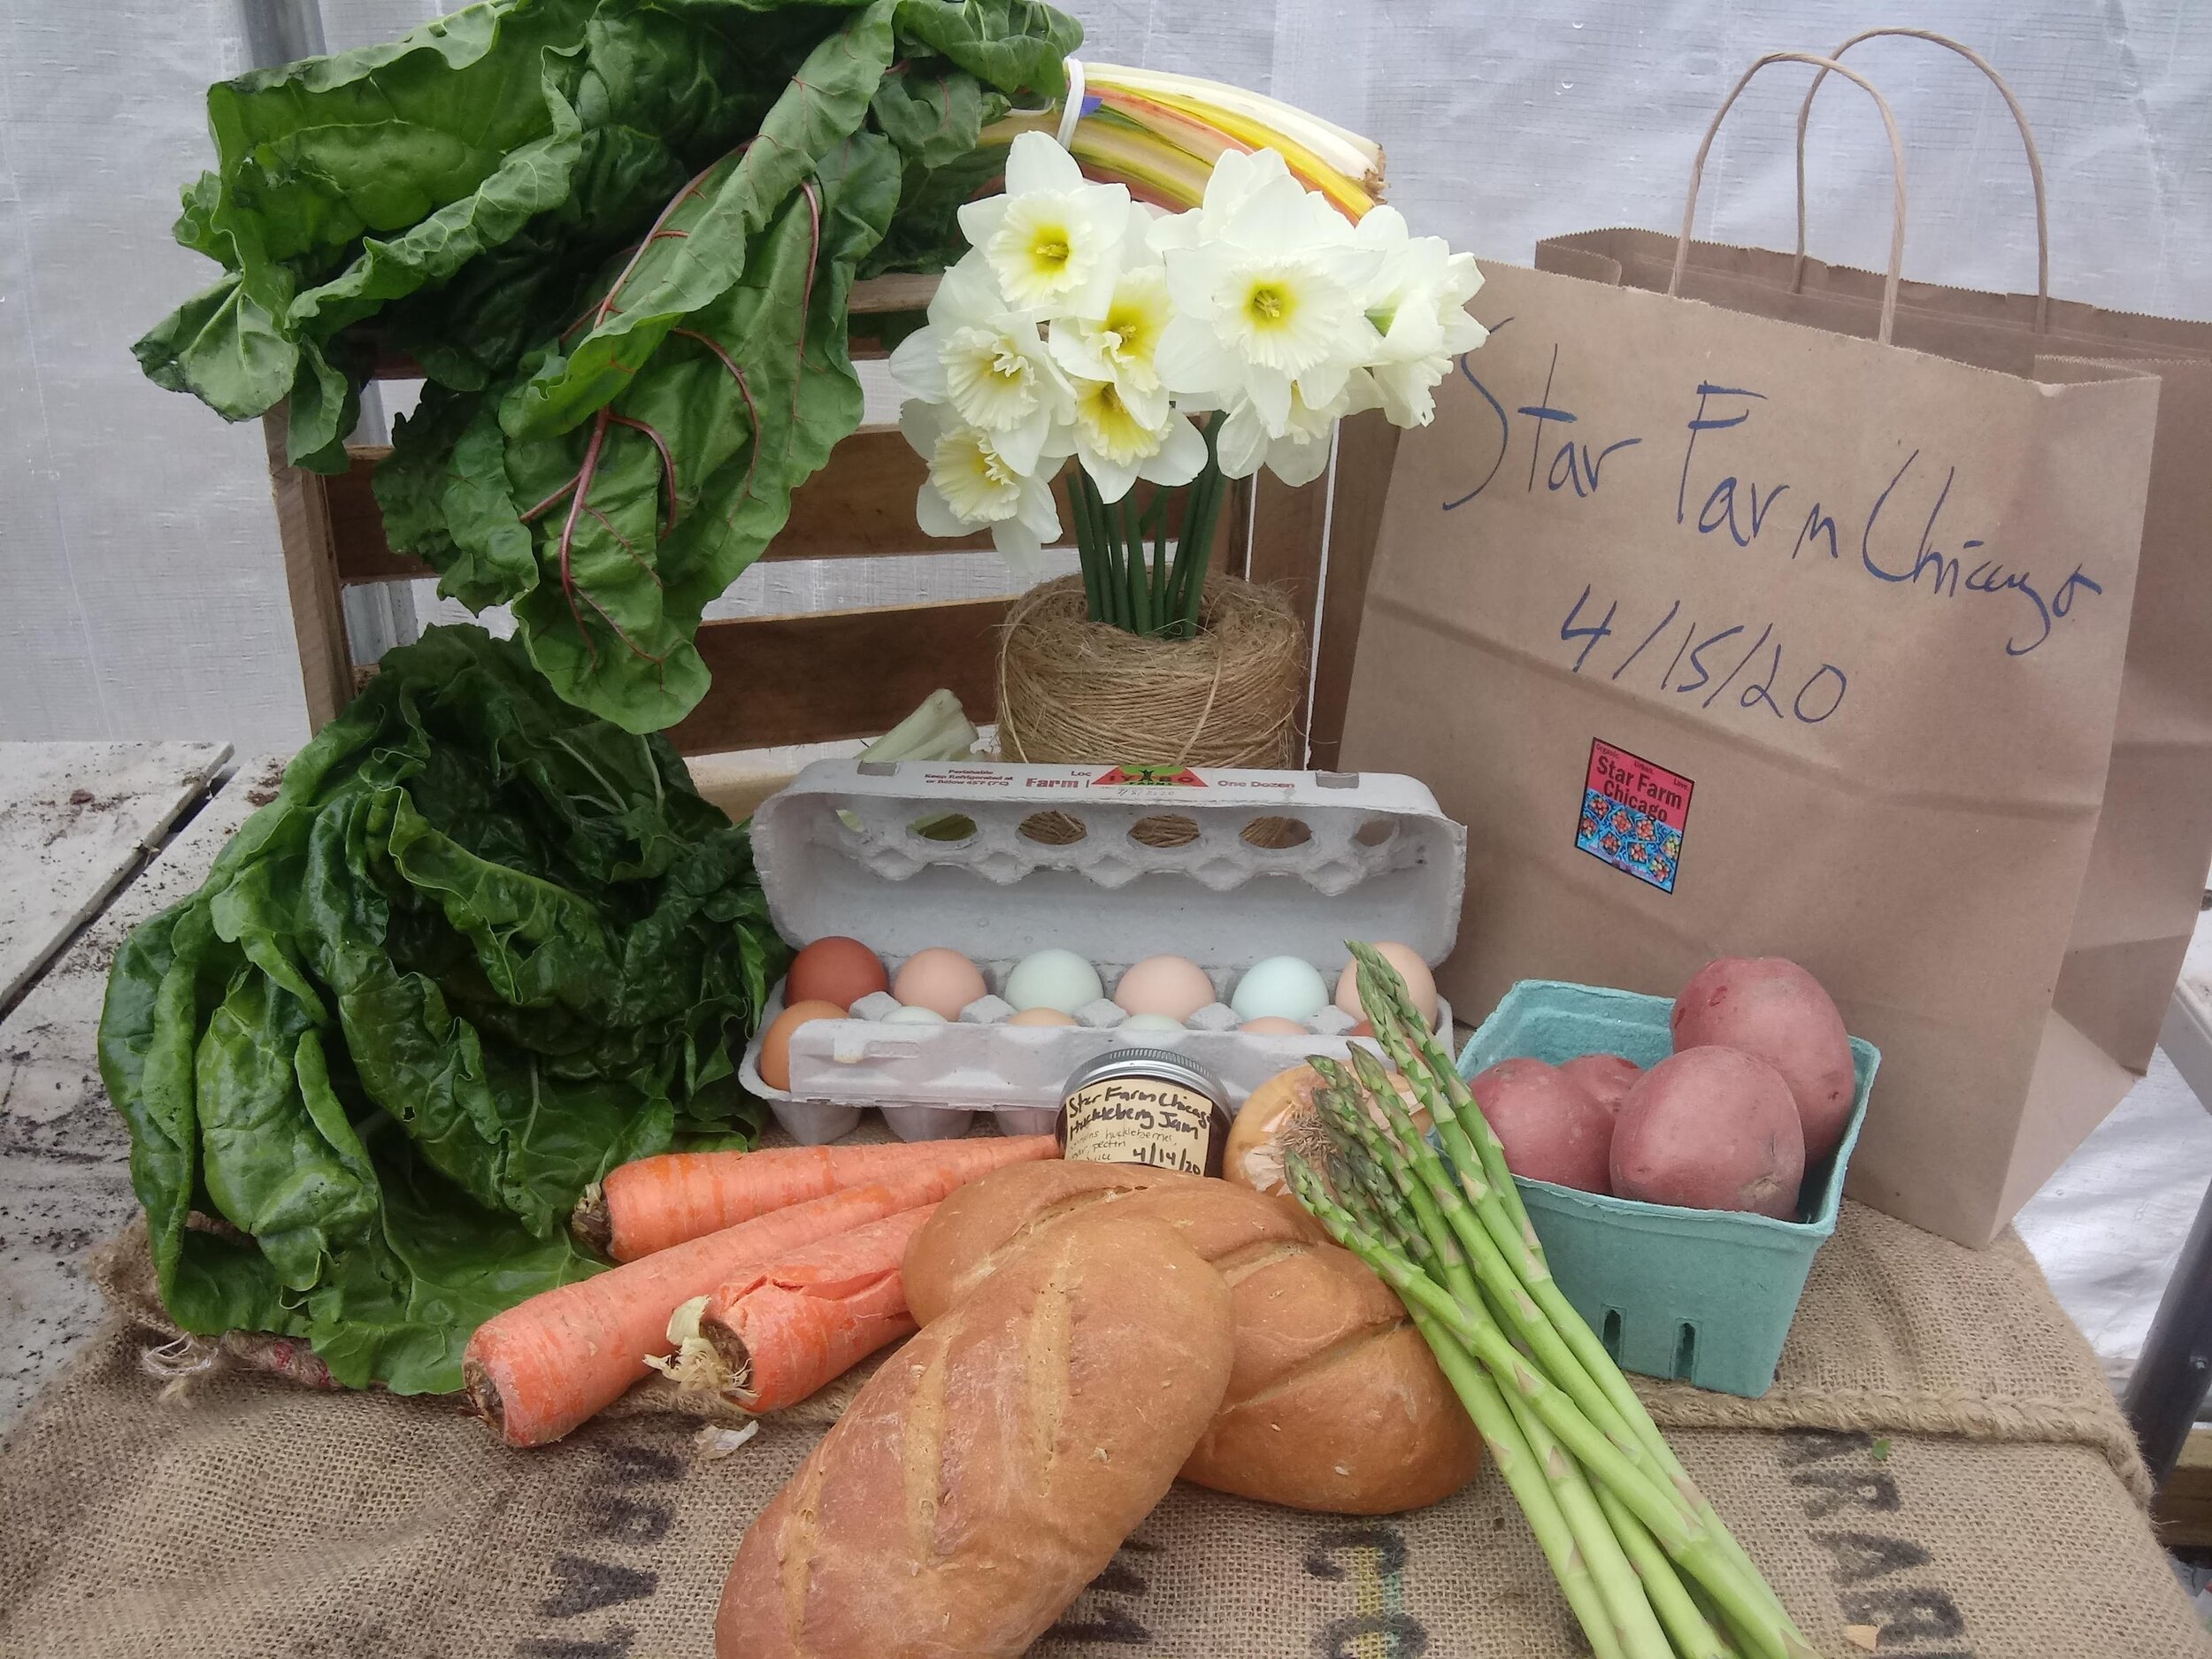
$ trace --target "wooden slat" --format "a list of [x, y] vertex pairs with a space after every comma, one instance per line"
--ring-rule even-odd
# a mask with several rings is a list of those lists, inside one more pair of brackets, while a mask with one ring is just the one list
[[[1302, 488], [1289, 487], [1263, 469], [1250, 480], [1253, 521], [1248, 579], [1283, 590], [1311, 640], [1319, 603], [1318, 574], [1328, 495], [1328, 474]], [[1308, 735], [1310, 710], [1302, 705], [1298, 725], [1301, 751]], [[1303, 764], [1299, 751], [1294, 751], [1294, 764]]]
[[950, 688], [977, 724], [995, 718], [997, 630], [1010, 602], [998, 599], [704, 623], [695, 641], [714, 680], [708, 698], [669, 734], [687, 755], [815, 742], [880, 734], [940, 687]]
[[423, 560], [390, 549], [371, 480], [374, 469], [391, 451], [387, 445], [349, 445], [349, 471], [326, 479], [326, 489], [334, 554], [342, 582], [349, 584], [434, 578], [437, 573]]
[[[850, 354], [855, 360], [879, 359], [887, 355], [875, 319], [925, 312], [941, 280], [937, 275], [901, 274], [883, 276], [855, 283], [848, 297], [848, 316], [870, 319], [851, 328]], [[414, 359], [386, 349], [372, 334], [368, 343], [374, 355], [371, 378], [377, 380], [417, 380], [424, 378], [422, 366]]]
[[287, 412], [281, 405], [263, 419], [289, 601], [301, 659], [304, 693], [311, 729], [318, 730], [334, 717], [354, 695], [354, 680], [340, 595], [342, 580], [334, 553], [326, 480], [320, 475], [290, 466], [287, 461]]
[[0, 1012], [77, 933], [187, 806], [199, 798], [230, 750], [227, 744], [200, 742], [0, 742]]
[[1400, 433], [1379, 411], [1370, 411], [1345, 421], [1340, 427], [1333, 504], [1329, 514], [1327, 571], [1317, 619], [1319, 641], [1309, 722], [1309, 765], [1320, 770], [1336, 770], [1365, 595]]
[[[789, 520], [762, 557], [775, 560], [864, 557], [990, 549], [988, 534], [941, 540], [925, 534], [915, 524], [915, 503], [927, 465], [895, 428], [865, 426], [836, 445], [826, 465], [794, 493]], [[329, 518], [341, 578], [348, 584], [435, 577], [427, 564], [389, 549], [371, 484], [371, 472], [389, 449], [382, 446], [354, 446], [349, 472], [326, 480]], [[1062, 522], [1073, 538], [1064, 483], [1058, 486]], [[1135, 493], [1141, 504], [1152, 499], [1156, 487], [1140, 483]]]
[[941, 280], [938, 275], [902, 273], [878, 277], [856, 282], [849, 294], [848, 314], [856, 316], [925, 311], [934, 296]]
[[[989, 549], [988, 534], [943, 541], [926, 535], [915, 524], [915, 501], [927, 467], [895, 429], [864, 427], [837, 445], [826, 466], [793, 494], [790, 520], [762, 556], [768, 559], [819, 559]], [[436, 577], [428, 564], [389, 549], [370, 478], [388, 450], [385, 446], [354, 446], [349, 472], [328, 480], [331, 519], [342, 579], [349, 584]]]
[[2192, 1429], [2177, 1464], [2154, 1502], [2152, 1513], [2160, 1541], [2169, 1548], [2204, 1548], [2212, 1546], [2212, 1429], [2201, 1425]]

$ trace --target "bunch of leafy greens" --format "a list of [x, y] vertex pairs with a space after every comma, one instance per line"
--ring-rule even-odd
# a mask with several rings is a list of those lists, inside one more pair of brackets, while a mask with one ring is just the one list
[[1056, 98], [1079, 27], [1033, 0], [488, 0], [385, 45], [249, 75], [209, 91], [219, 165], [187, 191], [178, 239], [220, 261], [229, 274], [147, 334], [135, 349], [147, 373], [239, 420], [288, 402], [293, 461], [336, 472], [377, 349], [418, 362], [429, 383], [375, 481], [391, 543], [425, 557], [472, 609], [510, 603], [531, 656], [565, 698], [634, 732], [665, 728], [699, 702], [709, 676], [693, 641], [701, 614], [784, 525], [791, 492], [859, 422], [863, 400], [846, 350], [847, 298], [856, 276], [943, 267], [963, 250], [954, 211], [1003, 161], [979, 137], [1019, 94]]
[[340, 1382], [419, 1393], [458, 1387], [462, 1345], [480, 1320], [530, 1294], [594, 1271], [565, 1230], [582, 1190], [618, 1162], [665, 1149], [680, 1130], [750, 1133], [757, 1110], [737, 1092], [732, 1059], [784, 964], [742, 830], [698, 795], [665, 738], [632, 734], [556, 699], [518, 645], [457, 626], [388, 654], [365, 694], [294, 758], [276, 798], [240, 829], [196, 895], [137, 928], [117, 955], [98, 1040], [103, 1076], [132, 1131], [132, 1166], [165, 1304], [187, 1331], [261, 1330], [307, 1338]]

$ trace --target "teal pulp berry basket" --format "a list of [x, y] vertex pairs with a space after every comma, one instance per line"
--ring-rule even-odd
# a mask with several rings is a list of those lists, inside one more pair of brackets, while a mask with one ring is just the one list
[[[1809, 1169], [1801, 1192], [1801, 1215], [1789, 1223], [1744, 1212], [1694, 1210], [1636, 1202], [1516, 1178], [1558, 1285], [1625, 1371], [1687, 1380], [1699, 1387], [1755, 1398], [1770, 1388], [1814, 1255], [1836, 1227], [1847, 1163], [1863, 1125], [1880, 1053], [1870, 1043], [1852, 1038], [1858, 1089], [1844, 1138], [1833, 1155]], [[1464, 1078], [1509, 1057], [1532, 1057], [1555, 1064], [1590, 1053], [1618, 1054], [1647, 1068], [1671, 1054], [1670, 999], [1565, 982], [1530, 980], [1516, 984], [1470, 1040], [1458, 1062]]]

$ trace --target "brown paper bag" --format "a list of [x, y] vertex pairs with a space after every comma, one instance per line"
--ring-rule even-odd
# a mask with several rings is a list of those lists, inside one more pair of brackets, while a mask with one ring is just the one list
[[[1920, 314], [1928, 289], [1901, 283], [1904, 167], [1893, 123], [1880, 97], [1900, 193], [1887, 276], [1846, 282], [1824, 266], [1793, 296], [1786, 256], [1695, 248], [1689, 300], [1643, 290], [1673, 240], [1609, 231], [1540, 252], [1576, 276], [1487, 264], [1480, 308], [1494, 333], [1440, 393], [1436, 422], [1402, 444], [1377, 553], [1347, 723], [1345, 764], [1420, 774], [1471, 830], [1468, 897], [1459, 948], [1440, 978], [1463, 1007], [1485, 1009], [1517, 978], [1557, 978], [1670, 994], [1713, 955], [1788, 955], [1815, 972], [1885, 1059], [1848, 1189], [1863, 1202], [1966, 1243], [1983, 1245], [2124, 1090], [2129, 1074], [2099, 1043], [2112, 1022], [2078, 1025], [2054, 1006], [2087, 884], [2113, 750], [2160, 403], [2158, 375], [2022, 340], [2013, 302], [1940, 292], [1993, 314], [1970, 352]], [[2140, 925], [2108, 913], [2105, 943]]]
[[[2038, 292], [2032, 298], [1904, 284], [1894, 342], [2010, 373], [2029, 373], [2036, 356], [2075, 357], [2120, 365], [2161, 377], [2158, 425], [2111, 768], [2085, 881], [2053, 1003], [2057, 1014], [2117, 1064], [2061, 1111], [2070, 1129], [2041, 1158], [2022, 1167], [2005, 1213], [2014, 1210], [2148, 1064], [2199, 913], [2212, 849], [2212, 571], [2206, 566], [2212, 490], [2212, 326], [2049, 301], [2047, 214], [2040, 157], [2024, 110], [1996, 69], [1958, 41], [1924, 30], [1888, 27], [1863, 32], [1836, 49], [1834, 58], [1869, 39], [1899, 35], [1942, 46], [1966, 58], [1997, 88], [2019, 127], [2038, 213]], [[1790, 261], [1760, 251], [1691, 243], [1682, 291], [1734, 309], [1864, 334], [1874, 325], [1882, 279], [1870, 273], [1814, 265], [1807, 259], [1803, 138], [1824, 71], [1816, 73], [1799, 112], [1797, 252]], [[1604, 260], [1603, 279], [1634, 287], [1668, 288], [1679, 241], [1647, 233], [1600, 231], [1540, 244], [1538, 268], [1592, 275], [1591, 258]]]

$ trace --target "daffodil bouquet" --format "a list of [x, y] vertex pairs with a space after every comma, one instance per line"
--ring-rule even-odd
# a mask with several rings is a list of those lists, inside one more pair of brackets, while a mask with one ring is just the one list
[[[1307, 484], [1326, 469], [1337, 419], [1374, 407], [1401, 427], [1432, 419], [1434, 389], [1455, 357], [1486, 337], [1464, 308], [1482, 281], [1472, 258], [1436, 238], [1411, 236], [1402, 215], [1356, 188], [1310, 188], [1278, 149], [1222, 144], [1195, 207], [1174, 213], [1133, 198], [1125, 182], [1095, 182], [1051, 135], [1026, 130], [1009, 148], [1003, 194], [963, 205], [957, 219], [971, 248], [944, 276], [923, 326], [893, 353], [891, 373], [906, 393], [901, 427], [929, 467], [916, 508], [921, 529], [954, 537], [985, 530], [1018, 574], [1034, 580], [1041, 549], [1063, 534], [1052, 483], [1072, 457], [1066, 488], [1092, 619], [1143, 634], [1188, 638], [1196, 633], [1208, 556], [1226, 480], [1249, 477], [1263, 465], [1289, 485]], [[1140, 512], [1132, 491], [1140, 480], [1163, 488]]]

